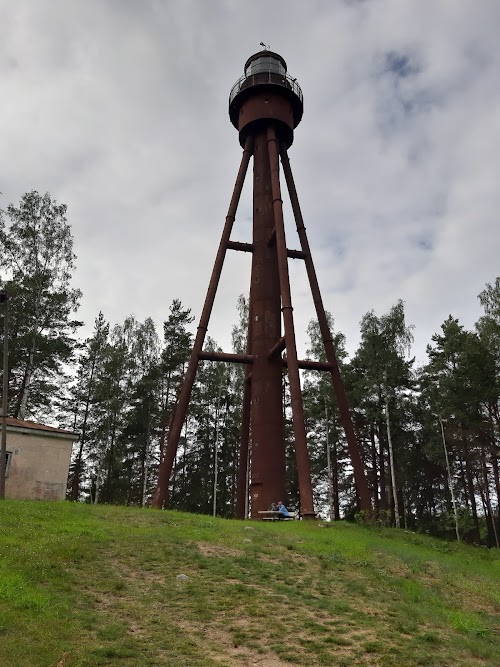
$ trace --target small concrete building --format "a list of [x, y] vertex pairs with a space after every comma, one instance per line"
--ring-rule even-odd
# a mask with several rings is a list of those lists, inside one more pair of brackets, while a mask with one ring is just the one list
[[63, 500], [65, 496], [73, 442], [79, 439], [78, 433], [19, 419], [7, 418], [7, 458], [5, 488], [5, 498], [52, 500]]

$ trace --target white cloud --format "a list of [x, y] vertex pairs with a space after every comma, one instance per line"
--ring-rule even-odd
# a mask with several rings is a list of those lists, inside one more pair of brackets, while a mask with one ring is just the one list
[[[325, 304], [347, 336], [351, 352], [358, 341], [358, 321], [368, 309], [385, 312], [399, 297], [406, 301], [408, 321], [414, 323], [418, 355], [450, 311], [470, 328], [481, 312], [475, 295], [498, 274], [500, 196], [496, 179], [500, 139], [500, 110], [498, 25], [500, 6], [495, 0], [473, 3], [383, 0], [356, 2], [255, 1], [249, 5], [234, 0], [125, 2], [0, 0], [0, 77], [3, 103], [0, 108], [1, 184], [4, 205], [30, 189], [47, 190], [59, 201], [67, 203], [79, 262], [75, 282], [85, 292], [80, 314], [90, 328], [100, 308], [113, 323], [133, 312], [141, 319], [151, 315], [159, 325], [176, 297], [199, 318], [240, 158], [237, 134], [227, 118], [227, 99], [231, 86], [242, 73], [245, 60], [264, 41], [283, 56], [304, 90], [305, 110], [290, 157]], [[225, 266], [209, 333], [227, 349], [238, 294], [247, 290], [250, 258], [232, 252]], [[313, 313], [303, 269], [295, 261], [291, 268], [296, 324], [301, 349], [305, 350], [305, 328]], [[234, 240], [250, 240], [251, 192], [246, 186], [233, 236]], [[288, 247], [297, 248], [293, 222], [287, 214]]]

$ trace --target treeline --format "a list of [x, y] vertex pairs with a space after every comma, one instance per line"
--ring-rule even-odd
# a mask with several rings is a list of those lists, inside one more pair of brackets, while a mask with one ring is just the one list
[[[499, 452], [500, 434], [500, 281], [499, 277], [478, 296], [485, 313], [470, 332], [450, 315], [429, 343], [427, 364], [418, 368], [411, 357], [412, 327], [406, 324], [403, 301], [398, 302], [385, 314], [368, 313], [361, 319], [361, 339], [356, 353], [348, 359], [343, 333], [332, 331], [373, 498], [375, 514], [363, 517], [357, 512], [353, 479], [345, 440], [328, 375], [308, 370], [303, 377], [304, 402], [316, 508], [333, 519], [356, 518], [498, 547]], [[150, 317], [141, 323], [132, 316], [114, 326], [99, 312], [92, 335], [83, 342], [77, 335], [82, 323], [76, 319], [81, 293], [70, 286], [76, 260], [65, 207], [34, 191], [24, 195], [18, 207], [11, 205], [0, 214], [0, 286], [9, 294], [9, 415], [52, 422], [80, 431], [81, 437], [74, 450], [67, 498], [95, 502], [149, 505], [156, 486], [159, 462], [192, 344], [193, 315], [177, 298], [172, 301], [160, 335]], [[201, 361], [169, 488], [171, 508], [233, 516], [238, 465], [243, 372], [240, 366]], [[286, 422], [288, 503], [299, 508], [287, 376], [283, 375], [283, 397]], [[232, 334], [233, 352], [246, 351], [246, 299], [239, 297]], [[308, 358], [324, 361], [320, 331], [314, 322], [310, 322]], [[206, 349], [218, 350], [217, 342], [208, 338]]]

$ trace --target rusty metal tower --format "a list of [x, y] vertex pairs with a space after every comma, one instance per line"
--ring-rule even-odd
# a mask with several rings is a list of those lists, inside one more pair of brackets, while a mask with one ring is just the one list
[[[248, 487], [250, 495], [252, 518], [285, 495], [285, 453], [282, 396], [282, 373], [285, 366], [289, 378], [294, 436], [302, 516], [309, 519], [315, 516], [305, 429], [299, 369], [323, 370], [330, 373], [351, 457], [360, 509], [371, 509], [371, 499], [344, 389], [340, 376], [333, 343], [320, 293], [287, 153], [303, 113], [303, 94], [297, 82], [288, 72], [285, 60], [276, 53], [265, 49], [251, 56], [245, 64], [243, 76], [233, 86], [229, 99], [229, 117], [239, 134], [239, 141], [244, 150], [189, 363], [169, 432], [168, 440], [160, 465], [159, 481], [153, 504], [161, 508], [167, 500], [169, 480], [199, 361], [204, 360], [246, 363], [236, 513], [237, 518], [244, 518]], [[243, 355], [203, 352], [203, 345], [227, 249], [252, 253], [247, 353]], [[300, 258], [305, 264], [327, 358], [327, 363], [298, 360], [287, 258]], [[232, 241], [230, 237], [247, 169], [253, 155], [253, 239], [251, 244]], [[302, 250], [289, 250], [286, 245], [280, 179], [280, 158]], [[250, 482], [247, 486], [250, 462]]]

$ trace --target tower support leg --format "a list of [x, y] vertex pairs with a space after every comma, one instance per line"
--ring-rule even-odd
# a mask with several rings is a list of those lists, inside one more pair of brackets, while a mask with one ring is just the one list
[[277, 139], [274, 125], [269, 125], [267, 131], [267, 138], [270, 167], [276, 239], [276, 246], [279, 270], [281, 298], [287, 358], [292, 410], [292, 415], [302, 516], [307, 519], [315, 517], [311, 482], [310, 463], [307, 447], [302, 397], [298, 363], [289, 277], [287, 253], [279, 175], [279, 163]]
[[253, 139], [249, 136], [246, 141], [239, 170], [225, 222], [223, 231], [198, 327], [193, 348], [173, 418], [163, 458], [160, 462], [159, 478], [157, 488], [153, 500], [153, 507], [161, 509], [167, 501], [169, 480], [176, 454], [183, 424], [185, 420], [198, 365], [199, 355], [202, 349], [224, 261], [227, 248], [235, 218], [240, 197], [253, 148]]
[[354, 473], [355, 483], [360, 509], [370, 512], [372, 508], [370, 491], [366, 477], [360, 449], [356, 436], [345, 390], [340, 373], [337, 360], [333, 341], [322, 300], [301, 211], [286, 147], [282, 144], [280, 148], [281, 159], [302, 251], [305, 255], [305, 264], [321, 333], [327, 360], [332, 365], [331, 375], [333, 387], [348, 445], [348, 449]]
[[[236, 495], [235, 516], [238, 520], [247, 518], [248, 486], [249, 443], [250, 435], [251, 401], [251, 379], [252, 377], [251, 368], [246, 364], [245, 371], [243, 393], [241, 431], [237, 485]], [[247, 355], [251, 355], [251, 314], [249, 310], [249, 315], [247, 345], [246, 351]]]

